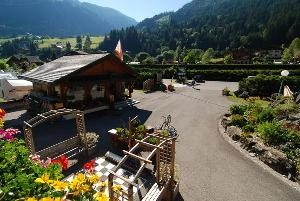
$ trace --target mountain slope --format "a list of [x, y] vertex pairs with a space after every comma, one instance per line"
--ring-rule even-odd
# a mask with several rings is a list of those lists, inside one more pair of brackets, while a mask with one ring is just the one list
[[216, 0], [193, 0], [175, 12], [161, 14], [145, 20], [138, 24], [136, 28], [139, 33], [139, 40], [143, 39], [142, 48], [138, 51], [146, 51], [153, 54], [158, 53], [160, 47], [166, 46], [174, 50], [178, 47], [191, 49], [192, 48], [207, 49], [211, 47], [218, 50], [231, 49], [242, 47], [257, 49], [264, 48], [278, 48], [283, 44], [289, 43], [296, 37], [300, 35], [300, 0]]
[[0, 36], [14, 35], [23, 34], [28, 32], [34, 34], [40, 35], [61, 36], [68, 36], [87, 33], [90, 34], [103, 34], [107, 33], [111, 30], [129, 26], [137, 24], [135, 20], [122, 14], [114, 9], [102, 7], [87, 3], [81, 3], [76, 0], [0, 0]]

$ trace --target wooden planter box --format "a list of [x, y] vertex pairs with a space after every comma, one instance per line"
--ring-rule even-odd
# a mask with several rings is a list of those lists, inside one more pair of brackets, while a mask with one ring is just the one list
[[[109, 131], [108, 132], [111, 138], [112, 142], [118, 144], [118, 147], [119, 145], [121, 149], [126, 149], [126, 150], [128, 149], [129, 139], [127, 138], [122, 137], [117, 134], [116, 135], [116, 130], [114, 129], [112, 129]], [[153, 148], [151, 148], [144, 146], [143, 149], [143, 151], [147, 151], [149, 152], [153, 150]], [[132, 141], [132, 146], [136, 145], [137, 142], [136, 142], [134, 138]]]
[[87, 152], [88, 156], [91, 156], [96, 154], [96, 149], [97, 151], [96, 146], [96, 145], [93, 146], [88, 148]]

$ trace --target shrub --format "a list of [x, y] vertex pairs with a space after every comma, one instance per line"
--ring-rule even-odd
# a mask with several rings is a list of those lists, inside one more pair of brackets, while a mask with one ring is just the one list
[[274, 114], [277, 115], [283, 115], [287, 113], [297, 113], [299, 109], [299, 107], [294, 101], [288, 100], [283, 104], [280, 104], [275, 106], [274, 109]]
[[269, 107], [266, 107], [262, 109], [261, 112], [260, 111], [257, 115], [257, 118], [258, 122], [262, 123], [263, 122], [269, 122], [273, 121], [275, 117], [274, 115], [274, 111]]
[[80, 139], [83, 144], [87, 143], [88, 148], [90, 148], [96, 145], [99, 140], [99, 135], [96, 134], [98, 133], [92, 132], [87, 132], [86, 135], [86, 139], [84, 138], [84, 134], [82, 133], [80, 133]]
[[242, 131], [248, 133], [253, 133], [254, 132], [256, 127], [255, 126], [251, 124], [249, 124], [245, 125], [243, 128], [242, 126]]
[[230, 110], [231, 114], [235, 114], [244, 115], [244, 114], [247, 110], [247, 105], [242, 105], [234, 104], [236, 105], [232, 105], [230, 108]]
[[267, 97], [265, 96], [270, 96], [275, 93], [278, 93], [278, 91], [280, 87], [282, 79], [284, 79], [284, 84], [290, 86], [291, 90], [294, 91], [299, 91], [300, 89], [300, 78], [295, 76], [292, 76], [283, 78], [279, 76], [271, 75], [270, 76], [264, 75], [257, 75], [256, 77], [252, 78], [246, 78], [240, 81], [239, 84], [239, 90], [241, 91], [245, 91], [249, 92], [251, 96], [262, 96]]
[[225, 96], [229, 96], [230, 94], [230, 89], [229, 91], [228, 87], [225, 87], [222, 91], [222, 95]]
[[288, 141], [288, 137], [289, 133], [288, 130], [284, 129], [281, 123], [274, 121], [272, 122], [265, 122], [259, 125], [258, 124], [257, 131], [258, 131], [260, 136], [265, 143], [271, 144], [275, 145], [282, 144], [286, 143]]
[[245, 126], [247, 122], [246, 121], [244, 117], [243, 116], [238, 114], [235, 114], [231, 116], [231, 120], [230, 124], [236, 126], [237, 126], [241, 128]]

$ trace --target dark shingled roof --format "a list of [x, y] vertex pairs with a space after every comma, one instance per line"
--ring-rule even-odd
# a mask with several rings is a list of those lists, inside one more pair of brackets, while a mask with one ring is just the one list
[[82, 68], [87, 66], [92, 63], [97, 61], [111, 54], [107, 53], [108, 54], [94, 54], [84, 55], [68, 56], [64, 56], [55, 60], [38, 67], [34, 69], [19, 76], [21, 78], [26, 79], [32, 81], [50, 83], [52, 83]]

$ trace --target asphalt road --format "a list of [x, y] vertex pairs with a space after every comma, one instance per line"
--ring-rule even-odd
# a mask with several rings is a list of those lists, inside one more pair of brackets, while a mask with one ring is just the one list
[[217, 124], [219, 117], [227, 111], [228, 107], [231, 103], [227, 98], [221, 96], [221, 91], [226, 85], [230, 88], [236, 88], [236, 83], [208, 82], [205, 84], [197, 86], [198, 90], [188, 87], [177, 88], [176, 93], [161, 93], [157, 92], [144, 95], [136, 93], [136, 98], [142, 102], [137, 107], [152, 112], [145, 124], [158, 125], [162, 120], [161, 116], [168, 114], [172, 114], [172, 123], [177, 129], [180, 135], [176, 149], [176, 161], [179, 166], [181, 200], [202, 201], [300, 201], [300, 193], [242, 155], [226, 141], [222, 137], [219, 133]]
[[[120, 111], [103, 111], [91, 114], [85, 116], [87, 131], [94, 131], [100, 134], [99, 148], [98, 153], [103, 155], [108, 150], [115, 150], [116, 148], [107, 136], [107, 130], [123, 125], [127, 121], [129, 116], [133, 117], [139, 115], [140, 120], [148, 125], [157, 126], [162, 123], [162, 115], [172, 114], [172, 123], [176, 128], [180, 134], [176, 149], [176, 162], [179, 166], [180, 188], [181, 200], [202, 201], [300, 201], [300, 193], [242, 155], [219, 134], [217, 123], [221, 115], [225, 113], [231, 103], [227, 98], [221, 96], [221, 90], [226, 86], [232, 89], [237, 87], [237, 83], [212, 82], [208, 82], [197, 86], [195, 90], [191, 87], [182, 87], [176, 84], [176, 91], [172, 93], [166, 93], [158, 92], [147, 94], [142, 93], [138, 91], [134, 93], [134, 98], [142, 102], [136, 105], [137, 108], [130, 108]], [[68, 127], [65, 122], [59, 122], [53, 128], [54, 122], [45, 127], [37, 128], [36, 136], [38, 146], [44, 146], [51, 142], [68, 136], [72, 129]], [[6, 124], [13, 125], [19, 125], [22, 121], [27, 118], [25, 111], [18, 111], [7, 114], [6, 119]]]

